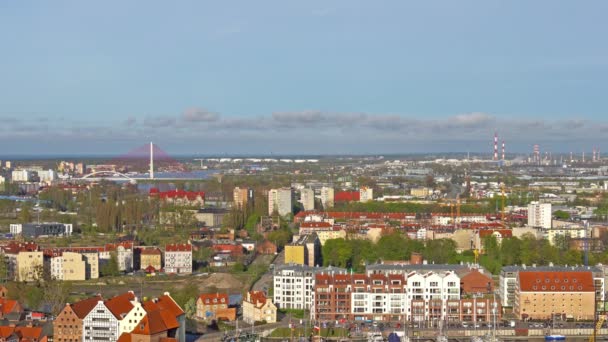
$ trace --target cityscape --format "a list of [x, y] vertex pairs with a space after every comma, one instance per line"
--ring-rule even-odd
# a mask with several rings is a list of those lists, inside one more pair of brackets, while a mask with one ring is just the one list
[[607, 45], [599, 43], [608, 31], [607, 3], [488, 1], [276, 1], [221, 3], [183, 0], [172, 4], [137, 1], [126, 3], [108, 1], [0, 4], [0, 37], [5, 38], [0, 60], [0, 218], [0, 342], [191, 342], [350, 341], [373, 342], [608, 341], [608, 124], [605, 99]]

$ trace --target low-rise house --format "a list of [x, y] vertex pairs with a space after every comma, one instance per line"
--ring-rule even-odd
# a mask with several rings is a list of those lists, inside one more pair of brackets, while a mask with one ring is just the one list
[[19, 302], [18, 301], [6, 298], [0, 298], [0, 319], [3, 319], [8, 315], [15, 313], [22, 313], [24, 312], [23, 308]]
[[162, 269], [162, 253], [160, 249], [155, 247], [140, 247], [136, 249], [135, 258], [135, 268], [139, 270], [144, 270], [151, 266], [157, 271]]
[[225, 320], [232, 321], [236, 319], [236, 308], [229, 308], [229, 296], [225, 293], [215, 293], [213, 294], [201, 294], [197, 300], [196, 304], [197, 306], [196, 317], [207, 321], [220, 320]]
[[277, 307], [273, 304], [271, 299], [266, 297], [262, 291], [249, 291], [242, 303], [243, 311], [243, 320], [250, 324], [263, 321], [267, 323], [276, 323]]

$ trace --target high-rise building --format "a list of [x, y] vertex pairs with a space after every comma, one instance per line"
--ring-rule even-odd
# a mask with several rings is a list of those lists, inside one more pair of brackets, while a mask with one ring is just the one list
[[373, 188], [364, 186], [359, 189], [359, 201], [363, 203], [374, 200], [373, 199]]
[[276, 211], [280, 216], [284, 216], [292, 213], [292, 200], [293, 194], [291, 188], [282, 188], [278, 189], [273, 189], [269, 190], [268, 195], [268, 205], [269, 215], [273, 215]]
[[535, 201], [528, 204], [528, 225], [532, 227], [542, 228], [549, 229], [552, 227], [552, 208], [551, 203], [542, 203]]
[[326, 210], [333, 207], [334, 205], [334, 189], [331, 187], [325, 187], [325, 186], [321, 188], [320, 197], [321, 202], [323, 206], [323, 209]]
[[235, 187], [233, 191], [233, 196], [234, 206], [237, 208], [244, 208], [247, 206], [249, 189], [245, 188], [243, 188]]
[[314, 192], [312, 189], [306, 188], [300, 191], [301, 196], [300, 197], [300, 202], [302, 203], [304, 210], [308, 211], [313, 210], [314, 210], [314, 202], [315, 204]]

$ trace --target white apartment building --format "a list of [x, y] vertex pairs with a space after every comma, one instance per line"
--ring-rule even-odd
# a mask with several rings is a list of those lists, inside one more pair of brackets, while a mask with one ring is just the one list
[[315, 200], [314, 193], [313, 189], [305, 188], [300, 190], [300, 201], [303, 206], [304, 210], [309, 211], [314, 210], [314, 206]]
[[448, 214], [437, 214], [432, 216], [432, 225], [448, 225], [456, 223], [456, 224], [460, 224], [464, 222], [475, 223], [488, 223], [489, 221], [485, 215], [468, 215], [464, 214], [458, 217], [453, 217]]
[[574, 225], [570, 226], [564, 226], [557, 228], [546, 229], [542, 235], [553, 245], [555, 245], [555, 238], [558, 236], [562, 236], [571, 238], [575, 239], [576, 238], [585, 238], [587, 235], [587, 229], [584, 227]]
[[53, 170], [50, 169], [48, 170], [37, 171], [40, 182], [44, 182], [49, 183], [57, 179], [58, 178], [57, 173]]
[[166, 245], [165, 252], [165, 273], [172, 274], [170, 273], [179, 274], [187, 274], [192, 273], [192, 245], [188, 244], [172, 244]]
[[373, 189], [369, 187], [362, 187], [359, 189], [359, 193], [360, 197], [359, 201], [363, 203], [374, 200], [373, 199]]
[[331, 187], [325, 187], [325, 186], [321, 188], [320, 193], [320, 199], [323, 206], [323, 209], [326, 210], [333, 207], [334, 205], [334, 189]]
[[274, 288], [273, 297], [273, 301], [277, 308], [288, 309], [311, 309], [313, 298], [314, 278], [316, 273], [325, 272], [344, 272], [344, 269], [328, 267], [314, 267], [303, 265], [285, 265], [281, 267], [275, 268], [273, 278], [273, 284]]
[[119, 337], [119, 321], [104, 303], [101, 299], [94, 308], [87, 314], [83, 320], [83, 341], [92, 342], [100, 342], [117, 341]]
[[269, 215], [273, 215], [276, 210], [280, 216], [284, 216], [292, 213], [292, 200], [293, 194], [291, 188], [282, 188], [278, 189], [273, 189], [269, 190], [268, 195], [268, 205]]
[[551, 203], [542, 203], [535, 201], [528, 204], [528, 226], [539, 228], [543, 228], [548, 229], [552, 227], [552, 207]]
[[4, 184], [6, 181], [5, 177], [1, 176], [0, 177], [0, 184]]
[[28, 182], [32, 181], [34, 174], [34, 172], [29, 170], [13, 170], [11, 174], [12, 178], [11, 176], [13, 182]]

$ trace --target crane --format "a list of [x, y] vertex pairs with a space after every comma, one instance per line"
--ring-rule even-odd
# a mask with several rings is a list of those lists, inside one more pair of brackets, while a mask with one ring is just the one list
[[603, 315], [599, 315], [598, 320], [596, 323], [596, 325], [594, 328], [593, 335], [590, 336], [589, 341], [590, 342], [595, 342], [595, 340], [596, 336], [600, 334], [600, 331], [603, 325], [603, 324], [606, 320], [606, 316], [604, 313]]

